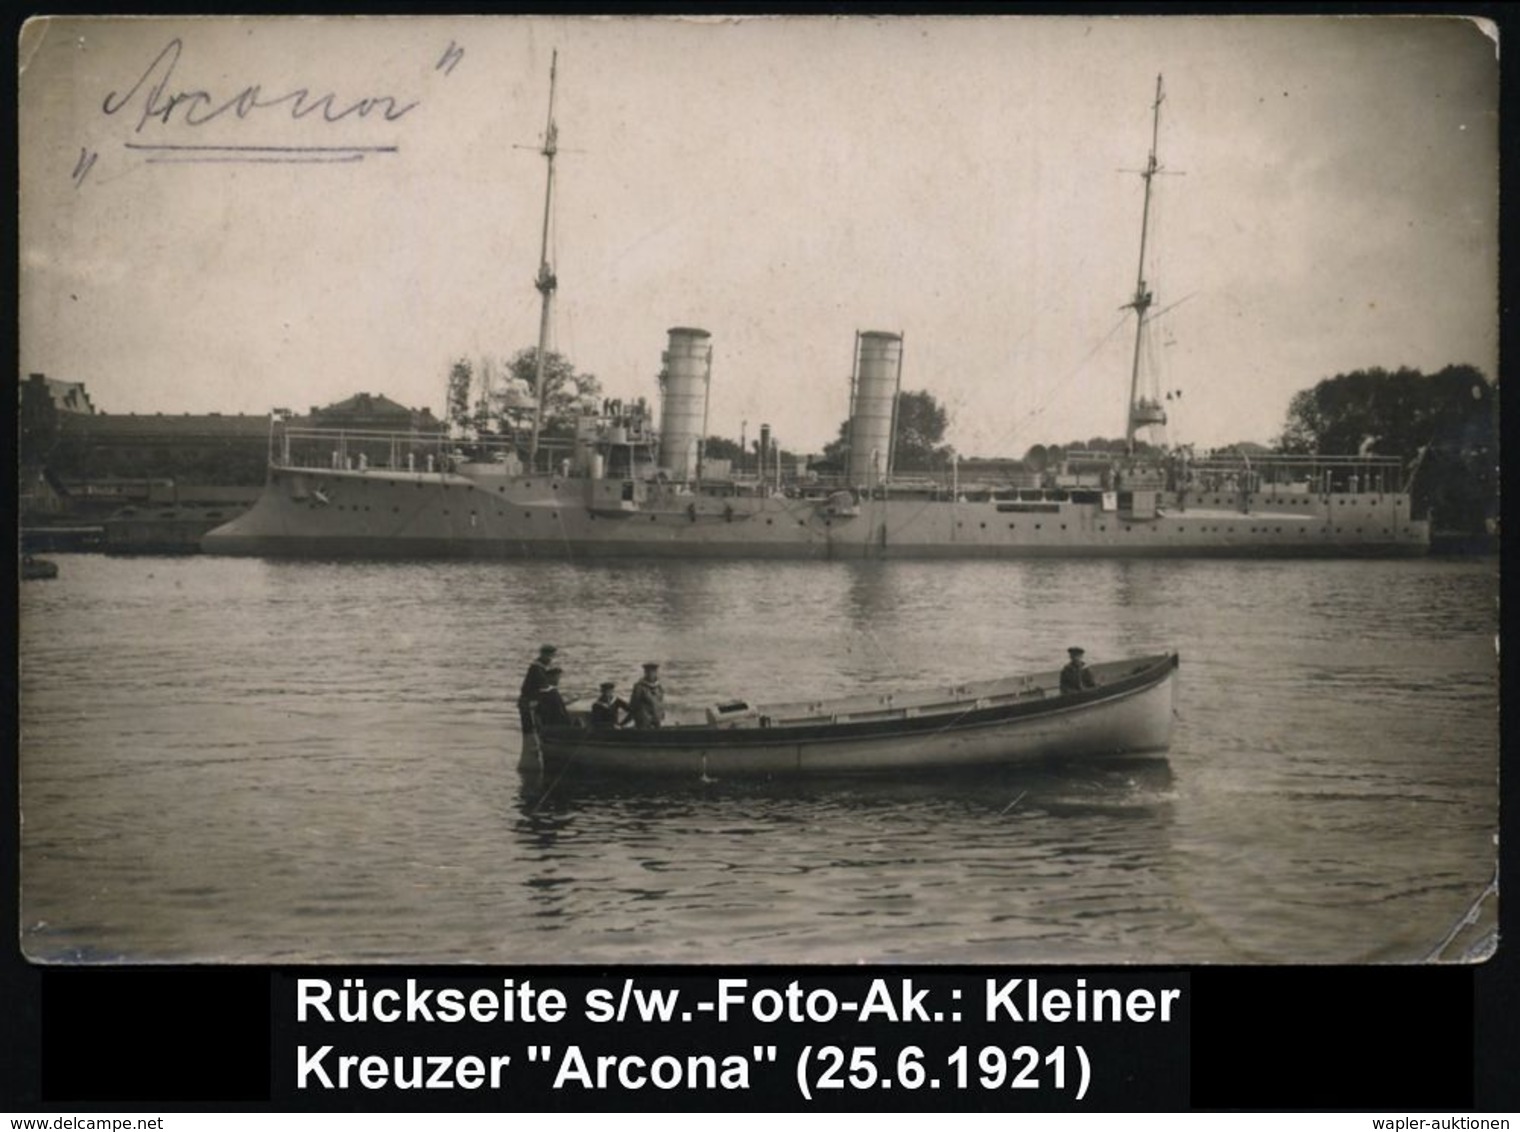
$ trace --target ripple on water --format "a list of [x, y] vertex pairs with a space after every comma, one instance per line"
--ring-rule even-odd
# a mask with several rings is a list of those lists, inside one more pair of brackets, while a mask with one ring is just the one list
[[[73, 557], [55, 585], [21, 591], [22, 917], [25, 953], [44, 961], [385, 962], [1379, 962], [1422, 958], [1492, 876], [1497, 812], [1496, 570], [1482, 563], [1065, 562], [1061, 563], [316, 563]], [[676, 698], [818, 696], [1052, 667], [1078, 641], [1096, 656], [1178, 649], [1182, 656], [1175, 742], [1167, 760], [896, 781], [548, 783], [518, 772], [515, 691], [523, 663], [544, 639], [558, 642], [572, 693], [611, 677], [626, 687], [652, 657]]]

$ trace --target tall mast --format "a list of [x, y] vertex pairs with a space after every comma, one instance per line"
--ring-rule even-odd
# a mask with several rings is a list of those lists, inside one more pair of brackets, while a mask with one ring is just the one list
[[1133, 455], [1139, 405], [1137, 400], [1139, 370], [1146, 314], [1154, 299], [1145, 281], [1145, 262], [1152, 181], [1159, 168], [1156, 153], [1159, 130], [1159, 112], [1163, 100], [1162, 76], [1158, 74], [1153, 112], [1153, 135], [1146, 166], [1142, 173], [1144, 181], [1144, 199], [1137, 280], [1133, 300], [1125, 306], [1135, 309], [1137, 318], [1127, 419], [1126, 452]]
[[545, 365], [551, 312], [551, 301], [557, 282], [549, 261], [549, 236], [554, 178], [554, 159], [557, 149], [557, 130], [554, 120], [554, 100], [557, 54], [556, 49], [551, 56], [550, 90], [547, 122], [541, 153], [546, 158], [547, 173], [541, 247], [541, 262], [535, 285], [542, 297], [540, 329], [535, 364], [534, 396], [535, 404], [529, 451], [529, 469], [534, 469], [536, 463], [544, 400]]

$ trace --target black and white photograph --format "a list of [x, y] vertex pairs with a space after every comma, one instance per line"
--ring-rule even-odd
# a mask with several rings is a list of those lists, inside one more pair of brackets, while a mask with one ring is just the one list
[[1492, 24], [1453, 16], [442, 17], [38, 18], [19, 38], [19, 950], [35, 965], [1383, 965], [1476, 964], [1497, 948], [1499, 809], [1499, 38]]

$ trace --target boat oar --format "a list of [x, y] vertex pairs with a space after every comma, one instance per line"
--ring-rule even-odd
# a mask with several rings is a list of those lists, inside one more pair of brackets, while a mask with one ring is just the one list
[[536, 758], [537, 765], [540, 772], [544, 769], [544, 759], [541, 741], [539, 734], [535, 708], [531, 704], [528, 709], [530, 718], [523, 736], [523, 749], [520, 755], [519, 769], [529, 761], [529, 748], [528, 741], [531, 736], [532, 742], [532, 753]]
[[533, 737], [539, 771], [543, 772], [545, 764], [541, 738], [535, 720], [535, 727], [533, 733]]
[[1007, 813], [1016, 806], [1026, 795], [1028, 791], [1026, 790], [1022, 792], [1000, 812], [1000, 816]]

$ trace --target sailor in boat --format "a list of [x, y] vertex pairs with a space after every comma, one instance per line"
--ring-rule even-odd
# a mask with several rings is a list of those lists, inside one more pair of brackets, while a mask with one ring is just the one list
[[644, 665], [644, 675], [633, 687], [629, 703], [629, 708], [635, 727], [640, 729], [657, 728], [662, 724], [665, 715], [664, 702], [664, 690], [659, 681], [659, 663], [649, 662]]
[[616, 684], [612, 681], [601, 682], [598, 698], [592, 703], [590, 710], [590, 723], [593, 730], [609, 730], [618, 728], [629, 718], [630, 710], [628, 703], [616, 695]]
[[1096, 686], [1096, 679], [1084, 661], [1085, 651], [1082, 647], [1073, 646], [1068, 649], [1070, 661], [1062, 670], [1060, 676], [1060, 690], [1062, 694], [1079, 691]]
[[557, 649], [553, 644], [545, 644], [541, 648], [538, 656], [530, 665], [521, 686], [518, 703], [523, 736], [534, 733], [536, 729], [534, 712], [535, 706], [542, 691], [549, 686], [549, 674]]
[[539, 726], [562, 726], [570, 723], [570, 716], [562, 694], [558, 686], [562, 671], [560, 667], [552, 667], [547, 670], [546, 678], [548, 682], [540, 691], [533, 709]]

